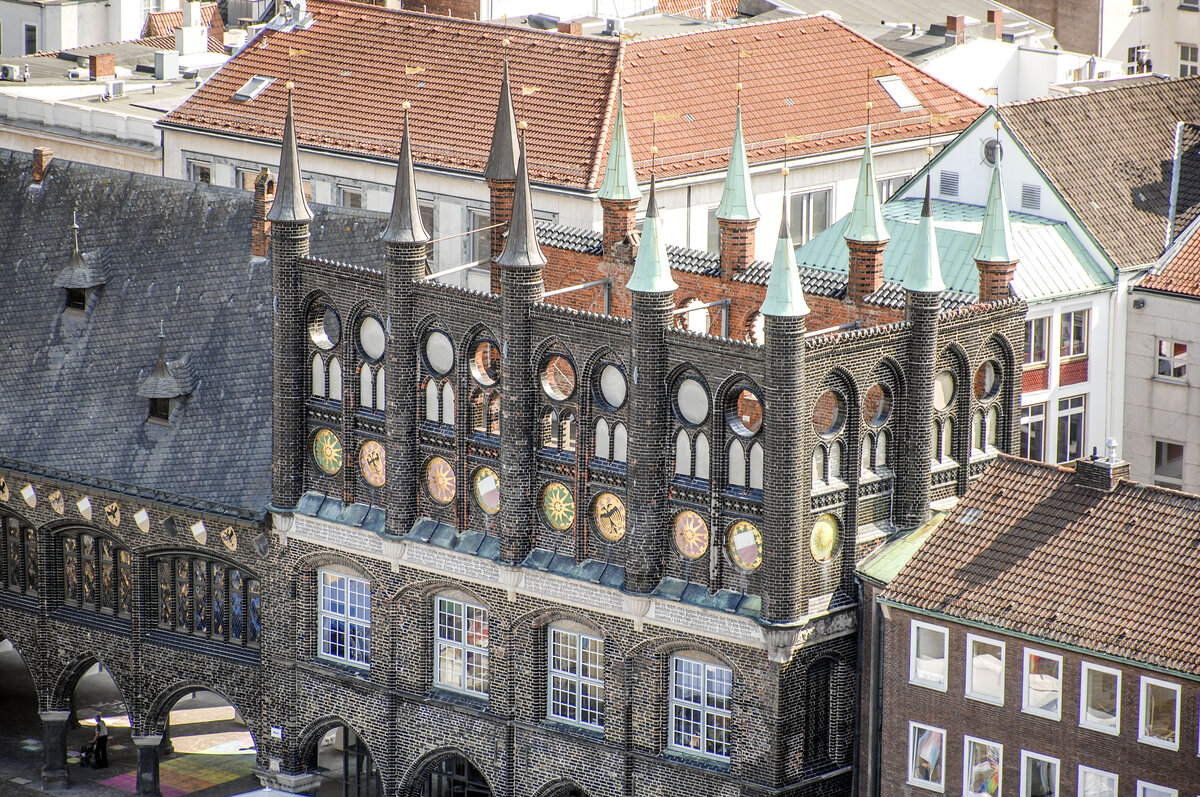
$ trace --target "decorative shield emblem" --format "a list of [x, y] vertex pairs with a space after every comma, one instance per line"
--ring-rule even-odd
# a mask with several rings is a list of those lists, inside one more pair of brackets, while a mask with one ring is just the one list
[[36, 489], [30, 484], [26, 484], [21, 491], [21, 496], [28, 506], [32, 508], [36, 507], [37, 501]]
[[6, 479], [0, 477], [0, 500], [7, 502], [10, 496], [9, 490]]
[[91, 521], [93, 514], [92, 506], [90, 500], [87, 496], [85, 496], [79, 500], [76, 505], [81, 516], [87, 521]]
[[62, 495], [61, 490], [56, 490], [47, 497], [54, 512], [59, 515], [63, 515], [65, 510], [65, 503]]
[[121, 513], [119, 505], [115, 500], [104, 508], [105, 516], [114, 527], [119, 526], [121, 521]]
[[190, 527], [193, 535], [197, 542], [201, 545], [206, 545], [207, 539], [207, 532], [205, 524], [201, 521], [198, 521]]
[[137, 526], [142, 532], [148, 532], [150, 525], [150, 518], [146, 509], [142, 508], [137, 511], [134, 516], [134, 519]]
[[221, 531], [220, 536], [222, 542], [229, 551], [236, 551], [238, 546], [238, 541], [236, 533], [232, 526], [228, 526]]

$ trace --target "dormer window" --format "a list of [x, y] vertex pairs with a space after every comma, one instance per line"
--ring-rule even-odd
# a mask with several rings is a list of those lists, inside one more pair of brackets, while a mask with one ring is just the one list
[[169, 424], [171, 419], [172, 400], [186, 397], [194, 390], [197, 380], [186, 354], [176, 360], [167, 360], [165, 353], [165, 336], [160, 332], [157, 361], [151, 373], [142, 380], [137, 391], [138, 395], [148, 400], [148, 409], [147, 422], [159, 424]]
[[55, 281], [55, 287], [65, 289], [65, 299], [64, 310], [80, 313], [86, 313], [89, 295], [105, 284], [111, 275], [106, 255], [100, 252], [83, 253], [80, 248], [80, 228], [76, 217], [72, 225], [73, 239], [72, 252], [65, 267], [58, 275]]
[[65, 309], [80, 312], [86, 311], [86, 301], [87, 299], [86, 290], [82, 288], [66, 288], [66, 296]]
[[170, 404], [171, 400], [168, 398], [149, 398], [149, 406], [148, 419], [152, 421], [164, 423], [169, 423], [170, 417]]

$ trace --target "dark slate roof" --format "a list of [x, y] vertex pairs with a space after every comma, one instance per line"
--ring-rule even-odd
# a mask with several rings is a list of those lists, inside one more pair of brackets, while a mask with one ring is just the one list
[[1109, 90], [1003, 105], [998, 110], [1008, 130], [1014, 135], [1118, 267], [1141, 265], [1154, 261], [1162, 252], [1167, 221], [1177, 121], [1200, 121], [1200, 76], [1124, 86]]
[[1200, 570], [1200, 496], [1120, 480], [1110, 493], [1077, 484], [1073, 470], [1001, 455], [974, 484], [949, 516], [888, 586], [883, 598], [906, 606], [1187, 673], [1200, 674], [1200, 614], [1195, 611], [1196, 575]]
[[294, 511], [298, 514], [365, 529], [379, 534], [383, 533], [386, 522], [386, 511], [381, 507], [358, 503], [345, 504], [341, 499], [318, 492], [309, 492], [303, 494]]
[[[27, 464], [82, 484], [108, 484], [142, 494], [155, 489], [188, 499], [261, 512], [269, 500], [271, 439], [271, 277], [268, 263], [250, 258], [251, 193], [125, 172], [54, 159], [41, 186], [31, 185], [32, 161], [28, 155], [0, 150], [0, 267], [9, 277], [0, 305], [8, 324], [4, 366], [0, 371], [0, 447], [7, 465]], [[387, 218], [381, 214], [320, 208], [312, 228], [312, 252], [368, 264], [382, 262], [376, 240]], [[156, 366], [161, 322], [172, 359], [187, 357], [195, 378], [194, 390], [179, 402], [170, 427], [146, 422], [148, 403], [137, 391]], [[81, 250], [101, 257], [112, 276], [89, 301], [89, 314], [63, 312], [64, 295], [55, 283], [72, 254], [72, 211], [79, 207]]]
[[1174, 188], [1173, 227], [1170, 240], [1177, 238], [1200, 213], [1200, 123], [1180, 124], [1178, 148], [1176, 154], [1178, 173]]
[[550, 222], [538, 221], [535, 226], [538, 239], [542, 245], [586, 254], [599, 256], [603, 253], [602, 232], [575, 227], [561, 226]]

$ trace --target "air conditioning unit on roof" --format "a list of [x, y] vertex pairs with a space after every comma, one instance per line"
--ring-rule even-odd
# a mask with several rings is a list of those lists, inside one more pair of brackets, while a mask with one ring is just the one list
[[106, 87], [106, 95], [108, 99], [123, 97], [125, 96], [125, 81], [121, 80], [116, 80], [108, 83]]
[[19, 80], [21, 71], [18, 65], [0, 65], [0, 80], [16, 81]]

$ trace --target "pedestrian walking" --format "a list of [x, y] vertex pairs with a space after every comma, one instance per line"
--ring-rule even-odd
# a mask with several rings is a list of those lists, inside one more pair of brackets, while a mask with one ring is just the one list
[[108, 729], [101, 716], [95, 716], [96, 726], [95, 734], [92, 741], [95, 745], [95, 759], [94, 768], [107, 768], [109, 765], [107, 753]]

